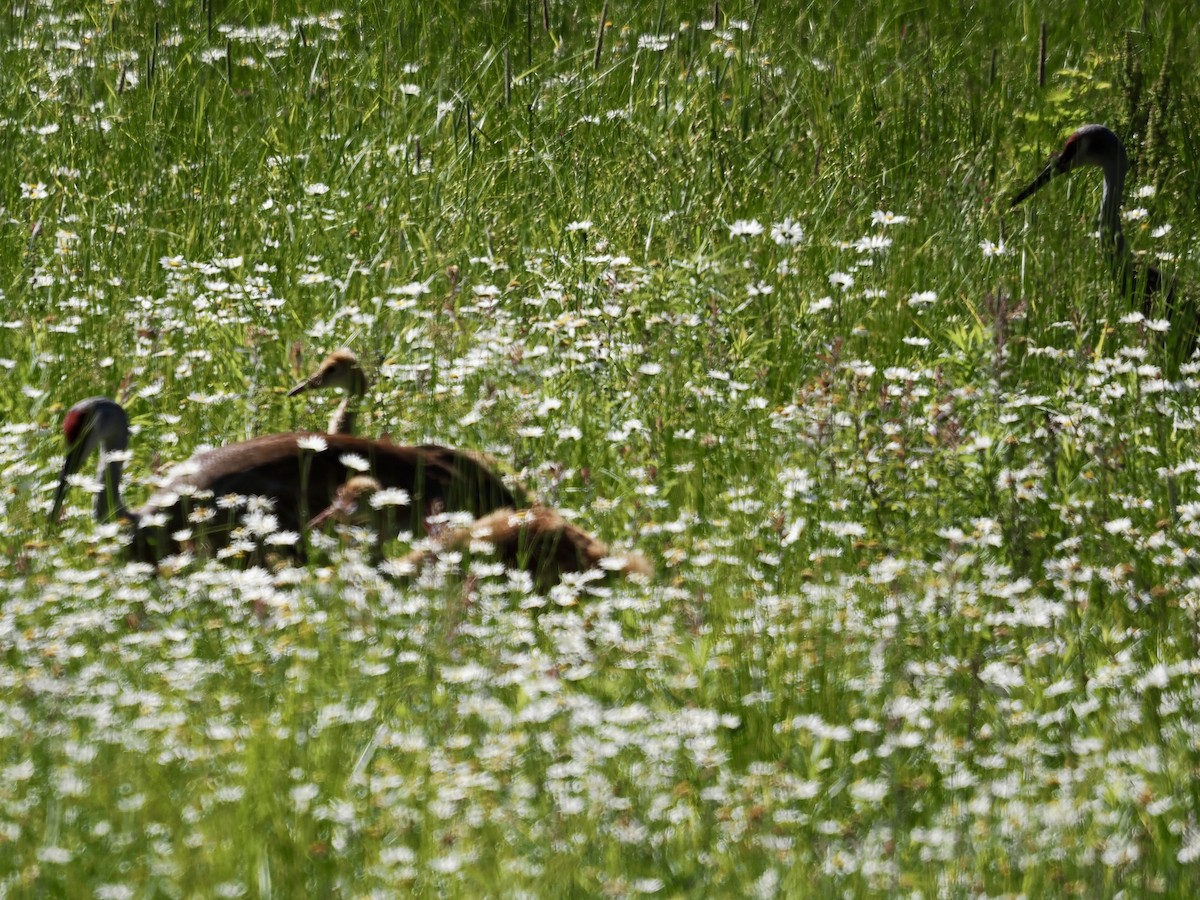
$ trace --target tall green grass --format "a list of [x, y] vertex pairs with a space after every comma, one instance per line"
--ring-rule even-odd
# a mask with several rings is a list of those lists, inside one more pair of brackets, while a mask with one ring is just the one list
[[[1165, 253], [1183, 299], [1195, 293], [1197, 81], [1187, 9], [1074, 2], [1048, 22], [1046, 85], [1038, 85], [1040, 7], [862, 3], [721, 5], [610, 5], [598, 57], [599, 4], [206, 4], [29, 4], [6, 11], [1, 30], [0, 361], [11, 389], [0, 394], [0, 894], [15, 896], [666, 895], [670, 896], [1192, 894], [1198, 853], [1195, 380], [1162, 381], [1163, 343], [1134, 321], [1090, 238], [1100, 175], [1080, 171], [1008, 215], [1007, 202], [1075, 126], [1155, 115], [1162, 143], [1125, 131], [1148, 217], [1125, 224], [1134, 250]], [[590, 530], [655, 560], [652, 583], [529, 595], [500, 575], [396, 582], [354, 535], [324, 538], [310, 563], [271, 570], [193, 563], [160, 575], [122, 561], [120, 529], [92, 524], [81, 486], [63, 524], [47, 525], [64, 409], [92, 394], [122, 399], [136, 428], [126, 491], [134, 502], [192, 448], [323, 422], [323, 403], [284, 397], [301, 370], [341, 344], [354, 348], [377, 377], [363, 430], [483, 449]], [[771, 239], [785, 219], [805, 232], [795, 246]], [[1136, 110], [1125, 87], [1135, 67], [1146, 83]]]

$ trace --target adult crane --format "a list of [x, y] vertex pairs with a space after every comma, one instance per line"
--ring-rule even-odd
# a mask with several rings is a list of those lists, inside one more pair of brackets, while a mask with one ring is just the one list
[[75, 404], [64, 416], [63, 429], [67, 451], [53, 502], [51, 521], [57, 521], [69, 487], [69, 479], [93, 453], [100, 452], [95, 518], [102, 523], [122, 519], [133, 525], [132, 556], [151, 562], [188, 548], [207, 549], [227, 544], [233, 531], [244, 523], [251, 497], [263, 498], [268, 513], [275, 516], [278, 530], [301, 533], [310, 515], [330, 507], [340, 489], [350, 478], [366, 469], [382, 487], [404, 489], [410, 496], [413, 531], [421, 533], [428, 515], [443, 511], [465, 511], [477, 516], [516, 505], [516, 498], [500, 477], [472, 453], [439, 446], [405, 446], [348, 435], [302, 432], [267, 435], [201, 452], [170, 472], [166, 485], [152, 494], [140, 510], [127, 509], [120, 490], [130, 433], [126, 411], [111, 398], [93, 397]]
[[1097, 123], [1081, 127], [1069, 136], [1060, 152], [1054, 156], [1037, 177], [1011, 200], [1010, 210], [1038, 191], [1056, 176], [1084, 167], [1099, 167], [1103, 174], [1103, 189], [1098, 218], [1098, 226], [1102, 246], [1117, 284], [1127, 296], [1142, 296], [1143, 311], [1148, 317], [1151, 313], [1154, 295], [1165, 290], [1167, 313], [1173, 312], [1174, 280], [1166, 286], [1160, 269], [1150, 266], [1139, 272], [1126, 242], [1120, 216], [1125, 182], [1130, 164], [1123, 142], [1111, 129]]

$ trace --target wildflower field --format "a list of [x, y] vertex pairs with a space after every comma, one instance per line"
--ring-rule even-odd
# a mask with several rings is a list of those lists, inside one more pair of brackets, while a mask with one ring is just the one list
[[[1200, 86], [1189, 5], [1065, 1], [1045, 27], [1035, 3], [622, 3], [279, 0], [268, 3], [22, 0], [0, 11], [0, 564], [0, 897], [797, 896], [1194, 896], [1200, 889], [1200, 379], [1165, 350], [1194, 323], [1121, 295], [1092, 236], [1102, 177], [1094, 168], [1062, 177], [1012, 213], [1007, 204], [1076, 126], [1100, 121], [1122, 134], [1133, 162], [1123, 213], [1130, 248], [1177, 280], [1181, 306], [1200, 289]], [[651, 580], [570, 579], [547, 595], [480, 558], [465, 584], [452, 559], [414, 580], [399, 579], [358, 528], [331, 531], [303, 564], [178, 558], [160, 572], [124, 559], [125, 527], [92, 521], [91, 474], [74, 485], [61, 523], [48, 521], [63, 452], [62, 412], [89, 395], [120, 399], [134, 427], [124, 489], [135, 504], [196, 448], [323, 425], [337, 396], [285, 394], [329, 349], [352, 347], [374, 378], [359, 432], [482, 450], [579, 525], [655, 564]]]

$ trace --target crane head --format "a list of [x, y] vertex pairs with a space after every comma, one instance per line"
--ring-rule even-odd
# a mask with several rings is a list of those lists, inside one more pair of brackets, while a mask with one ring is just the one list
[[309, 529], [321, 527], [328, 520], [347, 522], [353, 522], [371, 517], [367, 507], [372, 496], [383, 489], [380, 482], [371, 476], [361, 475], [351, 478], [338, 489], [329, 506], [312, 518], [308, 524]]
[[65, 414], [62, 427], [67, 450], [56, 491], [51, 514], [51, 522], [57, 521], [66, 495], [69, 476], [76, 473], [95, 450], [125, 450], [128, 440], [128, 419], [122, 407], [114, 401], [101, 397], [93, 397], [77, 403]]
[[367, 392], [369, 381], [355, 354], [347, 349], [340, 349], [331, 353], [311, 376], [296, 385], [287, 393], [290, 397], [309, 390], [318, 389], [341, 388], [352, 395], [361, 396]]
[[1078, 167], [1089, 166], [1098, 166], [1105, 169], [1118, 168], [1123, 172], [1128, 168], [1128, 160], [1121, 139], [1106, 126], [1093, 124], [1081, 127], [1069, 136], [1060, 151], [1050, 161], [1038, 176], [1012, 199], [1009, 208], [1013, 208], [1038, 191], [1055, 176], [1067, 173]]

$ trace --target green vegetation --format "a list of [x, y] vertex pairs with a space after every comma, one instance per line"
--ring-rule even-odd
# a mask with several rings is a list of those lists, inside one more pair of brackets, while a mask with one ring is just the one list
[[[1008, 215], [1007, 200], [1079, 124], [1105, 122], [1124, 136], [1135, 165], [1125, 197], [1130, 247], [1178, 278], [1181, 303], [1199, 290], [1200, 84], [1187, 5], [1061, 3], [1048, 29], [1045, 86], [1038, 85], [1040, 6], [875, 3], [700, 5], [610, 3], [601, 43], [599, 2], [361, 3], [28, 3], [0, 13], [0, 368], [10, 387], [0, 401], [0, 896], [842, 896], [881, 892], [929, 895], [1195, 895], [1200, 888], [1200, 505], [1196, 366], [1167, 382], [1168, 346], [1117, 290], [1090, 232], [1101, 187], [1097, 170], [1078, 171]], [[485, 450], [587, 529], [649, 556], [658, 572], [650, 584], [566, 584], [544, 599], [502, 573], [395, 581], [357, 533], [312, 538], [324, 548], [305, 564], [263, 568], [186, 560], [162, 575], [122, 560], [120, 527], [93, 523], [85, 487], [74, 487], [63, 523], [47, 526], [66, 407], [93, 394], [121, 399], [135, 427], [125, 493], [134, 504], [195, 447], [321, 424], [334, 398], [284, 396], [302, 372], [336, 346], [351, 346], [376, 376], [360, 431]]]

